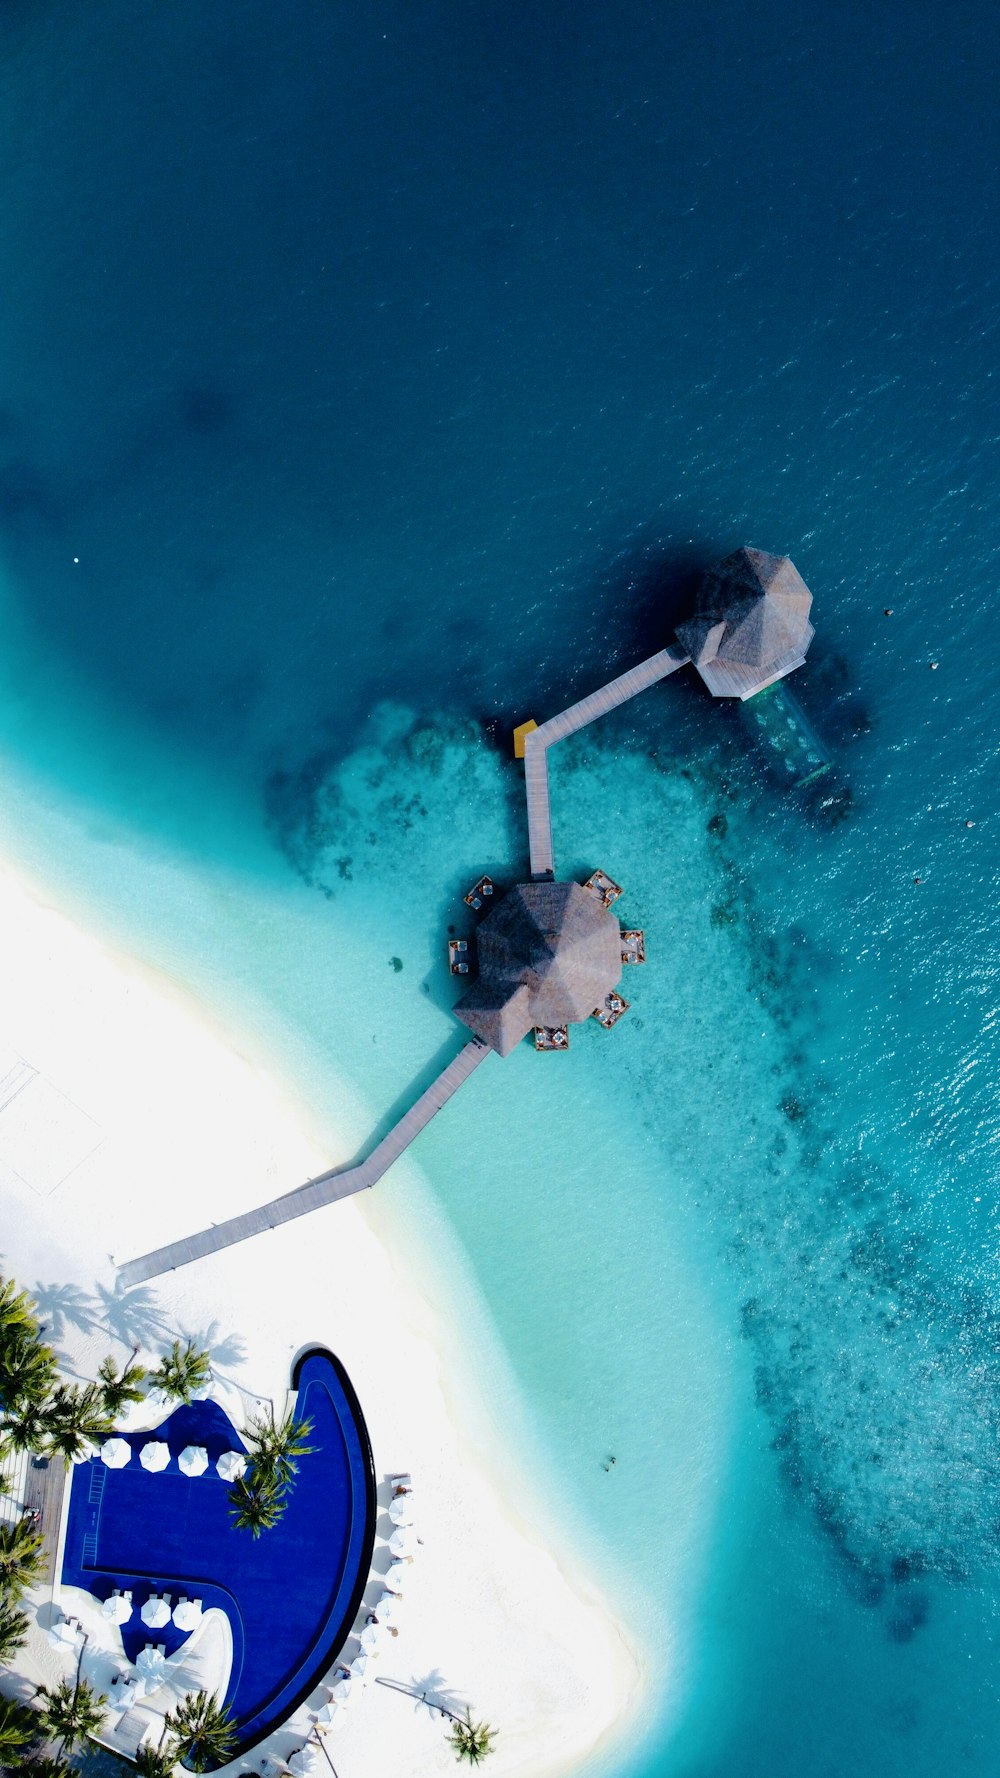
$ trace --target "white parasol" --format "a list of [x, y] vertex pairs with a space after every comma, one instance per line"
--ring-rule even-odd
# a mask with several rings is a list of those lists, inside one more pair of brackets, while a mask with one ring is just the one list
[[119, 1436], [113, 1436], [105, 1441], [102, 1445], [100, 1454], [103, 1462], [110, 1468], [117, 1469], [123, 1468], [130, 1462], [132, 1454], [132, 1447], [125, 1439]]
[[328, 1772], [324, 1758], [314, 1745], [308, 1743], [290, 1756], [288, 1763], [290, 1771], [296, 1774], [296, 1778], [318, 1778], [318, 1774]]
[[166, 1665], [165, 1657], [156, 1645], [148, 1643], [139, 1651], [135, 1664], [138, 1671], [147, 1675], [164, 1669]]

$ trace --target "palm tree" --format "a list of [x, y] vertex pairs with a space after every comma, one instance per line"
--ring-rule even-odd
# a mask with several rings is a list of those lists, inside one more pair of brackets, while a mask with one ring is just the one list
[[45, 1437], [44, 1403], [22, 1398], [15, 1407], [4, 1417], [2, 1428], [5, 1445], [12, 1451], [23, 1453], [35, 1453], [41, 1450]]
[[28, 1628], [27, 1619], [7, 1595], [0, 1593], [0, 1666], [8, 1665], [14, 1655], [26, 1640]]
[[52, 1756], [40, 1754], [29, 1759], [23, 1770], [26, 1778], [80, 1778], [79, 1768], [60, 1756]]
[[460, 1762], [466, 1760], [477, 1765], [491, 1752], [499, 1731], [484, 1723], [473, 1723], [469, 1706], [461, 1716], [429, 1691], [437, 1676], [432, 1676], [423, 1689], [389, 1677], [377, 1675], [375, 1683], [404, 1694], [424, 1704], [432, 1713], [436, 1711], [449, 1719], [453, 1725], [447, 1737]]
[[236, 1728], [229, 1711], [202, 1689], [196, 1694], [189, 1694], [175, 1711], [167, 1713], [164, 1726], [177, 1737], [176, 1756], [198, 1774], [222, 1765], [231, 1758], [236, 1737]]
[[33, 1712], [24, 1705], [5, 1697], [0, 1697], [0, 1762], [10, 1763], [10, 1756], [17, 1753], [32, 1741], [37, 1731], [37, 1722]]
[[231, 1503], [231, 1517], [236, 1528], [249, 1530], [255, 1540], [263, 1531], [271, 1528], [281, 1519], [285, 1509], [284, 1490], [270, 1475], [260, 1475], [252, 1469], [234, 1483], [228, 1497]]
[[446, 1738], [454, 1750], [459, 1762], [466, 1761], [476, 1766], [492, 1752], [498, 1732], [486, 1723], [473, 1723], [470, 1711], [467, 1707], [464, 1717], [456, 1719]]
[[137, 1363], [134, 1353], [118, 1373], [113, 1357], [109, 1356], [102, 1361], [98, 1371], [98, 1387], [104, 1411], [115, 1420], [126, 1405], [144, 1400], [144, 1391], [141, 1386], [147, 1375], [145, 1368]]
[[169, 1743], [162, 1747], [139, 1746], [133, 1759], [140, 1778], [171, 1778], [177, 1761], [177, 1750]]
[[55, 1353], [41, 1341], [34, 1326], [27, 1328], [15, 1325], [4, 1330], [0, 1337], [0, 1400], [10, 1410], [24, 1402], [41, 1403], [46, 1399], [57, 1377], [57, 1363]]
[[30, 1517], [23, 1517], [12, 1525], [0, 1525], [0, 1598], [4, 1598], [10, 1603], [16, 1602], [27, 1588], [37, 1579], [44, 1564], [41, 1537]]
[[89, 1448], [100, 1442], [113, 1431], [113, 1422], [104, 1407], [100, 1389], [93, 1383], [82, 1387], [60, 1384], [54, 1392], [44, 1412], [46, 1447], [49, 1455], [61, 1455], [67, 1465], [86, 1457]]
[[40, 1716], [45, 1733], [58, 1743], [60, 1755], [64, 1755], [95, 1733], [102, 1723], [105, 1712], [104, 1702], [81, 1677], [74, 1683], [64, 1677], [53, 1690], [43, 1685], [38, 1688], [36, 1696], [41, 1702]]
[[252, 1470], [259, 1475], [271, 1475], [280, 1488], [288, 1488], [298, 1469], [298, 1459], [316, 1449], [306, 1442], [313, 1428], [313, 1422], [309, 1419], [297, 1420], [289, 1410], [280, 1423], [275, 1422], [273, 1411], [268, 1419], [254, 1417], [251, 1421], [246, 1436]]
[[190, 1402], [194, 1394], [209, 1381], [211, 1373], [210, 1356], [206, 1351], [200, 1350], [189, 1339], [183, 1349], [176, 1339], [169, 1353], [164, 1356], [150, 1378], [151, 1383], [169, 1399], [175, 1399], [186, 1404]]
[[5, 1330], [12, 1327], [18, 1327], [38, 1331], [35, 1313], [36, 1305], [26, 1292], [19, 1289], [12, 1280], [6, 1280], [0, 1277], [0, 1329]]

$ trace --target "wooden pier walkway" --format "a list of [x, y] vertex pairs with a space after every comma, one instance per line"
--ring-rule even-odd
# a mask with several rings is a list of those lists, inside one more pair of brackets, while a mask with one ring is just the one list
[[525, 735], [524, 758], [531, 875], [535, 880], [555, 877], [546, 751], [549, 747], [597, 719], [687, 664], [690, 657], [676, 644], [659, 652]]
[[42, 1539], [42, 1561], [37, 1584], [51, 1584], [55, 1578], [55, 1567], [60, 1535], [63, 1507], [68, 1485], [68, 1471], [62, 1458], [57, 1456], [47, 1460], [32, 1459], [27, 1467], [24, 1494], [25, 1513], [38, 1515], [37, 1527]]
[[290, 1221], [332, 1202], [374, 1186], [488, 1055], [495, 1053], [478, 1038], [468, 1042], [362, 1162], [344, 1169], [333, 1169], [264, 1206], [235, 1217], [122, 1265], [118, 1271], [123, 1285], [128, 1288]]

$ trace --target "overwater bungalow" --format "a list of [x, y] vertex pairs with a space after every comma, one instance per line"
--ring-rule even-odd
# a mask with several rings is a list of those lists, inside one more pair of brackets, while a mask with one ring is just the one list
[[533, 1028], [538, 1049], [553, 1050], [568, 1047], [568, 1025], [582, 1022], [606, 1007], [620, 979], [624, 959], [622, 933], [610, 907], [605, 883], [619, 894], [618, 886], [598, 871], [588, 885], [542, 881], [517, 885], [484, 918], [477, 932], [478, 977], [454, 1007], [458, 1019], [501, 1056], [507, 1056]]
[[719, 562], [702, 574], [694, 615], [677, 627], [676, 637], [713, 696], [747, 699], [802, 665], [815, 632], [809, 618], [812, 594], [788, 557], [743, 547]]

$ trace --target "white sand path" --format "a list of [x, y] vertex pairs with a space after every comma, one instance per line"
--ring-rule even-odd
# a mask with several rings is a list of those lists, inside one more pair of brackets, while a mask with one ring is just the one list
[[[420, 1544], [405, 1587], [398, 1632], [380, 1658], [381, 1671], [405, 1682], [431, 1683], [500, 1728], [500, 1738], [488, 1768], [496, 1777], [576, 1770], [634, 1721], [646, 1689], [641, 1662], [607, 1603], [563, 1549], [556, 1552], [527, 1475], [519, 1477], [506, 1459], [502, 1477], [459, 1406], [469, 1381], [449, 1375], [437, 1314], [394, 1259], [384, 1211], [372, 1218], [359, 1203], [343, 1203], [158, 1281], [152, 1304], [172, 1331], [214, 1332], [231, 1404], [266, 1396], [283, 1406], [293, 1355], [307, 1344], [327, 1344], [345, 1363], [366, 1414], [379, 1479], [397, 1470], [413, 1473]], [[207, 1015], [175, 984], [99, 943], [6, 868], [0, 870], [0, 1266], [27, 1286], [76, 1286], [58, 1343], [82, 1374], [92, 1374], [119, 1321], [119, 1305], [106, 1293], [107, 1327], [90, 1325], [101, 1292], [114, 1293], [113, 1253], [121, 1259], [273, 1195], [329, 1165], [330, 1151], [303, 1111], [223, 1040]], [[441, 1719], [374, 1684], [353, 1702], [329, 1740], [339, 1771], [355, 1778], [454, 1771]], [[294, 1721], [234, 1768], [258, 1771], [265, 1751], [286, 1758], [310, 1730], [323, 1695], [318, 1690]], [[59, 1295], [43, 1299], [43, 1317], [58, 1329]], [[481, 1429], [496, 1413], [488, 1400], [473, 1409]], [[489, 1377], [482, 1385], [503, 1398], [508, 1382]], [[23, 1664], [26, 1677], [42, 1646], [34, 1640]], [[384, 1570], [390, 1558], [380, 1540], [375, 1565]]]

